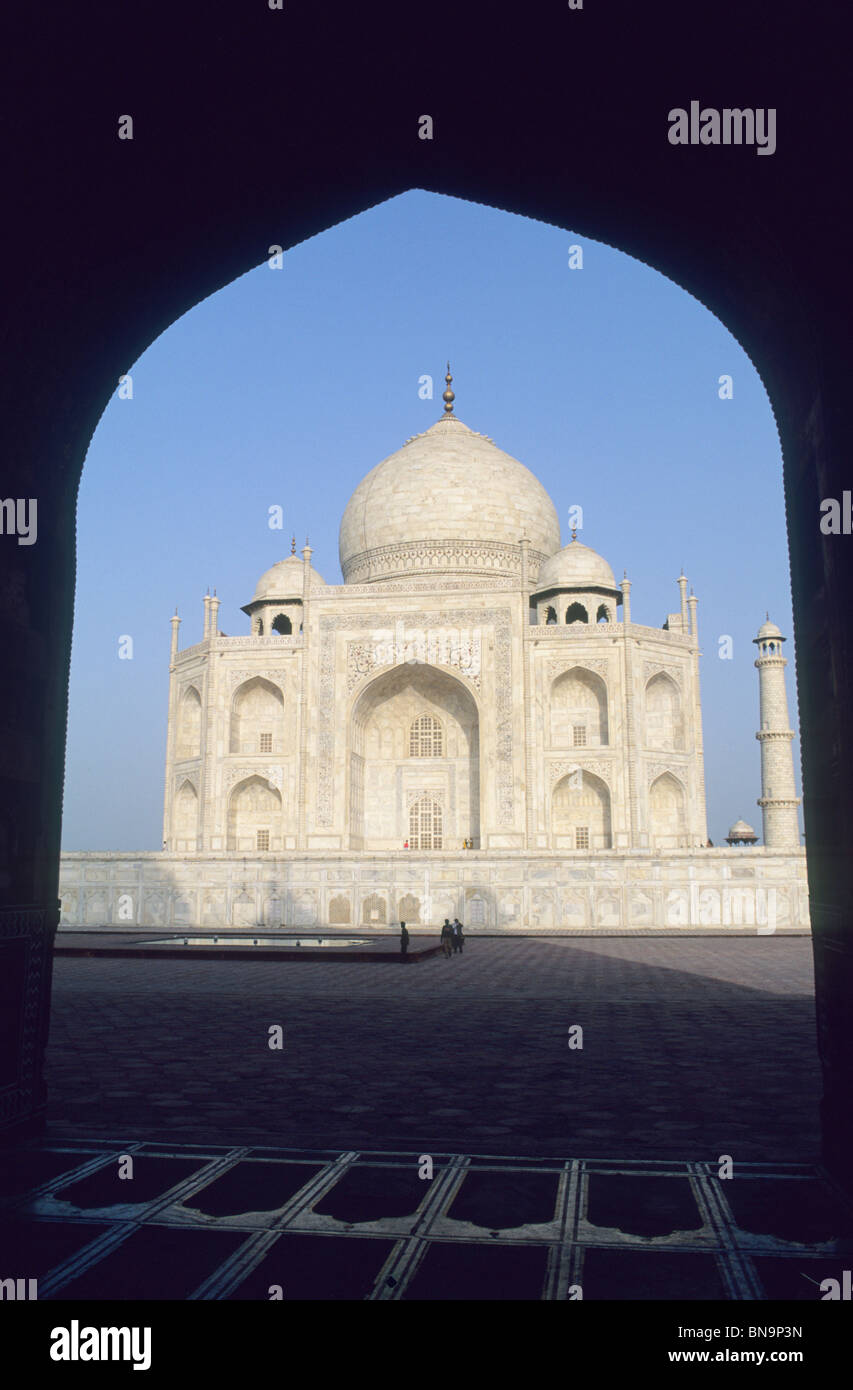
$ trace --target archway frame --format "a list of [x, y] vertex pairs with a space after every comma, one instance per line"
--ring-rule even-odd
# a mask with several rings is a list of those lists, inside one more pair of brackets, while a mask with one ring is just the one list
[[[345, 836], [353, 844], [353, 831], [350, 821], [353, 803], [352, 756], [354, 752], [354, 732], [359, 706], [372, 689], [397, 672], [403, 672], [409, 666], [409, 662], [398, 662], [380, 669], [371, 671], [354, 689], [347, 705], [345, 731], [346, 765], [343, 810], [346, 825]], [[482, 836], [484, 795], [483, 778], [483, 715], [482, 702], [473, 683], [456, 668], [434, 661], [416, 661], [412, 669], [433, 671], [449, 679], [460, 687], [473, 706], [477, 733], [477, 774], [478, 782], [477, 837]], [[445, 752], [438, 761], [446, 761], [447, 731], [445, 718], [442, 722]], [[408, 736], [405, 744], [408, 749]]]
[[[815, 126], [825, 112], [824, 92], [844, 80], [833, 24], [801, 25], [793, 7], [778, 14], [771, 44], [758, 14], [738, 17], [742, 41], [733, 51], [726, 26], [706, 29], [694, 72], [696, 89], [739, 88], [758, 52], [768, 82], [784, 78], [792, 40], [803, 54], [797, 81], [798, 130], [766, 161], [749, 151], [674, 150], [666, 142], [668, 36], [680, 12], [664, 3], [643, 24], [643, 61], [612, 45], [612, 33], [632, 32], [635, 7], [618, 0], [606, 35], [577, 26], [549, 45], [537, 25], [502, 39], [461, 14], [453, 30], [457, 60], [448, 73], [419, 33], [402, 89], [383, 16], [340, 16], [335, 52], [304, 17], [302, 64], [285, 92], [278, 79], [281, 50], [268, 27], [253, 46], [253, 87], [201, 81], [247, 47], [244, 18], [180, 31], [164, 52], [158, 25], [135, 29], [121, 15], [97, 41], [121, 54], [129, 85], [161, 63], [181, 81], [159, 83], [157, 120], [130, 162], [114, 141], [94, 141], [74, 92], [85, 69], [92, 97], [110, 107], [110, 61], [87, 65], [96, 32], [76, 23], [51, 25], [62, 59], [53, 69], [52, 102], [43, 103], [20, 82], [8, 84], [13, 116], [39, 145], [41, 178], [33, 182], [28, 158], [11, 166], [8, 267], [25, 266], [66, 193], [67, 141], [85, 153], [86, 196], [63, 232], [64, 256], [43, 258], [37, 283], [22, 280], [8, 317], [10, 339], [28, 348], [11, 355], [3, 383], [14, 409], [1, 414], [10, 494], [42, 497], [39, 546], [27, 555], [6, 546], [0, 559], [20, 661], [12, 679], [26, 692], [30, 669], [39, 672], [39, 695], [28, 716], [27, 734], [43, 752], [37, 778], [9, 779], [7, 805], [17, 836], [0, 891], [7, 939], [24, 941], [32, 961], [27, 1010], [38, 1035], [24, 1049], [34, 1060], [3, 1113], [13, 1125], [44, 1110], [41, 1070], [57, 892], [67, 690], [74, 587], [74, 494], [86, 447], [117, 377], [168, 324], [262, 258], [273, 235], [286, 248], [410, 186], [427, 187], [561, 226], [620, 249], [660, 271], [718, 315], [767, 383], [782, 438], [793, 591], [820, 1046], [825, 1083], [826, 1158], [851, 1183], [853, 1122], [847, 1101], [853, 1064], [843, 1014], [853, 990], [853, 867], [846, 849], [853, 838], [853, 794], [836, 768], [853, 765], [853, 647], [848, 604], [853, 568], [848, 546], [820, 535], [814, 521], [822, 498], [842, 495], [853, 427], [847, 233], [832, 204], [809, 197], [813, 185], [832, 187], [834, 150]], [[454, 95], [453, 139], [430, 146], [413, 136], [412, 82], [422, 75], [440, 111]], [[492, 74], [505, 55], [541, 76], [523, 104], [495, 89]], [[299, 133], [286, 147], [286, 178], [268, 178], [281, 159], [281, 129]], [[327, 78], [322, 109], [310, 107], [311, 86], [321, 69]], [[566, 129], [572, 131], [572, 177], [564, 174]], [[448, 84], [465, 65], [465, 100]], [[361, 116], [364, 139], [352, 142], [353, 111]], [[56, 139], [55, 110], [64, 111], [64, 139]], [[802, 244], [821, 245], [821, 256], [803, 257]], [[356, 45], [364, 58], [355, 72], [349, 58]], [[200, 238], [198, 207], [211, 209]], [[609, 76], [608, 101], [600, 102], [603, 74]], [[301, 113], [315, 110], [310, 131]]]

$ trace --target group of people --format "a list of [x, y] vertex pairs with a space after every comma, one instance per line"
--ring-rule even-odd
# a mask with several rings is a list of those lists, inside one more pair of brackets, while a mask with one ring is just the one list
[[[445, 919], [440, 935], [442, 949], [446, 958], [455, 953], [462, 953], [464, 943], [463, 926], [456, 917], [452, 923], [447, 919]], [[401, 955], [406, 957], [410, 938], [405, 922], [401, 921], [400, 943]]]
[[452, 923], [446, 918], [442, 927], [440, 936], [443, 952], [446, 958], [455, 953], [462, 953], [464, 941], [463, 928], [460, 920], [456, 917]]

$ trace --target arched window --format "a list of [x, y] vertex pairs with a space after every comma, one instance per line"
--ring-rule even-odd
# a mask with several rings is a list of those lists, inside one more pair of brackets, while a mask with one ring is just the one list
[[289, 617], [283, 614], [277, 615], [272, 624], [272, 632], [281, 635], [290, 635], [292, 632], [292, 625]]
[[607, 605], [603, 604], [599, 606], [596, 617], [597, 623], [610, 623], [610, 614]]
[[441, 849], [443, 845], [443, 821], [441, 806], [429, 796], [424, 796], [412, 803], [409, 812], [409, 841], [411, 850]]
[[566, 612], [565, 620], [566, 624], [578, 623], [579, 622], [586, 623], [590, 622], [587, 610], [582, 604], [575, 602], [569, 606]]
[[409, 753], [411, 757], [442, 757], [444, 748], [443, 733], [440, 721], [431, 714], [422, 714], [412, 722], [410, 733], [410, 742]]
[[557, 625], [557, 616], [556, 611], [552, 605], [547, 608], [546, 620], [545, 618], [546, 625]]

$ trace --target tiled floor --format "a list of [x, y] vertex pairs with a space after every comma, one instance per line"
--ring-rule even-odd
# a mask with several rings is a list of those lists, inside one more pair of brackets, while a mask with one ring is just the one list
[[68, 1141], [32, 1145], [0, 1161], [4, 1200], [0, 1223], [3, 1271], [38, 1278], [38, 1299], [269, 1300], [276, 1289], [289, 1300], [481, 1300], [816, 1299], [821, 1279], [836, 1277], [853, 1249], [853, 1214], [819, 1171], [808, 1165], [742, 1165], [726, 1180], [708, 1163], [549, 1160], [432, 1153], [432, 1177], [422, 1154]]

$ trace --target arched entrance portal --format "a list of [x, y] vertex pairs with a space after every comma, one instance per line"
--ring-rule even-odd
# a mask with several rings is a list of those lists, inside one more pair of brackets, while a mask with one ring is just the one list
[[378, 677], [360, 694], [352, 711], [350, 738], [349, 836], [351, 848], [370, 850], [400, 849], [408, 841], [412, 850], [437, 850], [458, 847], [468, 837], [478, 846], [480, 831], [479, 747], [479, 717], [474, 698], [461, 682], [436, 666], [404, 664]]

